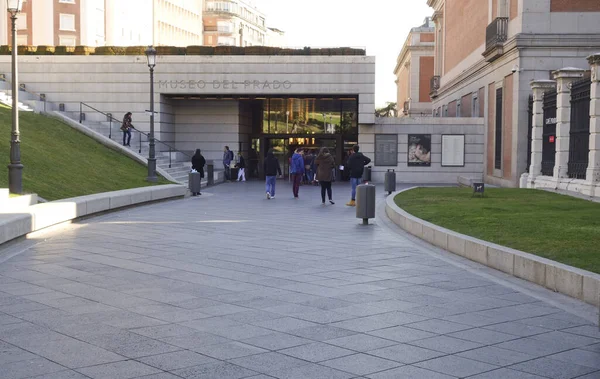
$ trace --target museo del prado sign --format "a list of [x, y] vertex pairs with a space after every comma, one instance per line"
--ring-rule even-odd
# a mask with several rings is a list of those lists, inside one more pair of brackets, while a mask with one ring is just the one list
[[272, 81], [246, 80], [242, 82], [226, 80], [215, 80], [211, 81], [199, 80], [158, 80], [158, 89], [201, 89], [246, 90], [274, 90], [283, 89], [287, 90], [293, 87], [291, 81], [280, 81], [276, 80]]

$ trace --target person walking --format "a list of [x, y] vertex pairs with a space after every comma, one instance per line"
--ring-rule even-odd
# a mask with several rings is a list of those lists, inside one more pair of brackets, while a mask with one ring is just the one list
[[332, 199], [332, 188], [333, 174], [335, 167], [335, 162], [333, 157], [330, 153], [328, 147], [324, 147], [320, 150], [319, 154], [315, 160], [316, 170], [316, 179], [319, 183], [321, 187], [321, 194], [322, 204], [325, 205], [325, 194], [327, 194], [329, 201], [332, 205], [336, 203]]
[[356, 206], [356, 190], [357, 186], [361, 183], [362, 176], [364, 171], [364, 166], [368, 165], [372, 160], [359, 152], [359, 146], [355, 145], [352, 150], [352, 153], [347, 162], [347, 170], [349, 170], [350, 179], [352, 188], [351, 193], [351, 198], [350, 202], [345, 205], [350, 206]]
[[311, 168], [313, 164], [314, 157], [311, 151], [307, 149], [305, 152], [304, 159], [304, 164], [305, 172], [303, 180], [304, 184], [310, 184], [312, 181], [312, 176], [313, 176]]
[[272, 148], [268, 152], [264, 162], [264, 169], [266, 180], [266, 195], [267, 199], [274, 199], [275, 195], [276, 179], [277, 175], [281, 176], [282, 173], [279, 161], [275, 156]]
[[238, 152], [238, 161], [236, 165], [238, 169], [238, 176], [237, 181], [239, 182], [240, 181], [245, 182], [246, 180], [245, 173], [246, 163], [245, 165], [245, 160], [242, 155], [241, 152]]
[[[200, 149], [196, 149], [195, 153], [191, 160], [192, 165], [192, 169], [197, 171], [200, 175], [201, 179], [204, 178], [204, 167], [206, 163], [206, 161], [202, 154]], [[198, 191], [197, 193], [193, 193], [193, 196], [200, 195], [202, 194]]]
[[131, 136], [131, 129], [133, 129], [134, 128], [132, 124], [132, 114], [131, 112], [127, 112], [124, 117], [123, 120], [122, 125], [120, 129], [122, 130], [123, 134], [123, 146], [130, 146]]
[[293, 192], [294, 198], [299, 198], [299, 188], [305, 171], [304, 164], [303, 154], [304, 152], [302, 148], [297, 148], [291, 159], [290, 170], [291, 177], [293, 186]]
[[224, 150], [223, 159], [223, 164], [225, 172], [225, 177], [226, 181], [231, 181], [231, 176], [230, 165], [234, 158], [233, 152], [229, 149], [229, 146], [225, 146]]

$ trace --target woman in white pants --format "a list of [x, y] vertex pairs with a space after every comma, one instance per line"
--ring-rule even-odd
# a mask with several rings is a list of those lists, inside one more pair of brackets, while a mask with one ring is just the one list
[[244, 182], [246, 181], [245, 172], [245, 161], [241, 153], [242, 152], [238, 152], [238, 162], [236, 166], [238, 169], [238, 181], [242, 181]]

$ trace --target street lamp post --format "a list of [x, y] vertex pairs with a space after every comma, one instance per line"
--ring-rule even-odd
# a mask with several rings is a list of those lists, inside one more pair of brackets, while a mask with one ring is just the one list
[[147, 57], [147, 61], [150, 72], [150, 121], [149, 144], [148, 172], [147, 181], [152, 182], [157, 182], [156, 167], [155, 147], [154, 126], [154, 114], [155, 116], [154, 107], [154, 68], [156, 64], [156, 51], [151, 45], [146, 49], [145, 53]]
[[22, 194], [22, 175], [23, 165], [21, 164], [20, 143], [20, 137], [18, 113], [18, 90], [19, 92], [17, 69], [17, 30], [16, 26], [17, 14], [21, 12], [22, 8], [22, 0], [7, 0], [7, 11], [11, 14], [12, 30], [12, 126], [10, 152], [10, 164], [8, 165], [9, 181], [9, 192], [16, 194]]

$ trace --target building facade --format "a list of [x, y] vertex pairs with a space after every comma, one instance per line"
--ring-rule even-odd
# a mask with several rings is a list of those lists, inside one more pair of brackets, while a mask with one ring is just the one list
[[427, 18], [422, 26], [411, 29], [404, 45], [398, 57], [394, 73], [396, 77], [397, 93], [397, 105], [400, 116], [416, 116], [431, 115], [431, 99], [429, 95], [429, 90], [430, 80], [433, 75], [434, 69], [434, 49], [435, 31], [434, 26], [430, 18]]
[[181, 46], [202, 45], [202, 0], [106, 0], [106, 23], [107, 37], [106, 44], [110, 46], [160, 45]]
[[[45, 45], [56, 46], [60, 45], [73, 46], [79, 45], [100, 46], [105, 44], [106, 40], [105, 17], [105, 0], [24, 0], [23, 8], [17, 19], [18, 40], [17, 45]], [[11, 24], [10, 17], [5, 6], [0, 11], [0, 45], [11, 45]]]
[[[167, 45], [176, 46], [201, 45], [203, 32], [202, 21], [202, 0], [24, 0], [22, 12], [17, 17], [18, 45], [84, 46], [105, 46]], [[0, 45], [11, 45], [10, 19], [4, 6], [0, 11]]]
[[600, 2], [592, 0], [427, 0], [427, 4], [434, 9], [435, 35], [435, 54], [434, 73], [430, 85], [430, 92], [433, 102], [433, 115], [440, 117], [484, 117], [486, 139], [484, 174], [486, 182], [504, 186], [517, 187], [521, 174], [527, 171], [530, 115], [529, 110], [530, 82], [534, 80], [551, 79], [551, 71], [561, 67], [587, 67], [586, 57], [600, 49]]
[[281, 43], [281, 37], [284, 33], [277, 29], [267, 27], [265, 21], [265, 15], [259, 10], [249, 3], [243, 0], [205, 0], [203, 16], [204, 30], [204, 45], [211, 46], [238, 46], [242, 47], [251, 46], [275, 46], [275, 43]]

